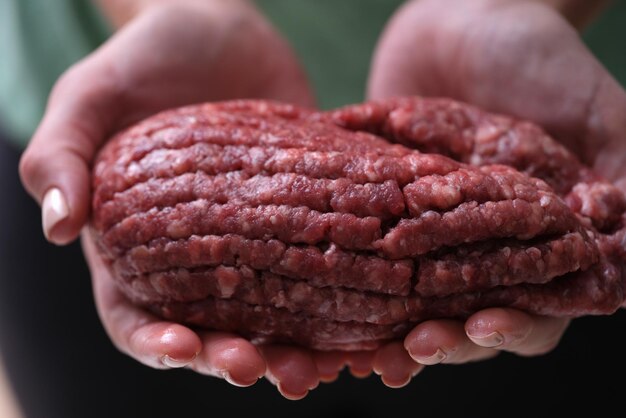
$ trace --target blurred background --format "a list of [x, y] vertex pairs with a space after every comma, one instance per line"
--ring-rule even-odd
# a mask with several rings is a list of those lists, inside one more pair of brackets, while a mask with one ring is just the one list
[[[115, 350], [102, 328], [93, 305], [89, 275], [77, 243], [61, 248], [46, 243], [41, 232], [39, 208], [20, 187], [17, 171], [17, 157], [41, 116], [49, 88], [64, 69], [108, 37], [108, 29], [86, 0], [60, 1], [0, 0], [0, 147], [0, 184], [3, 194], [0, 209], [0, 349], [10, 381], [26, 418], [205, 416], [211, 414], [274, 416], [380, 417], [398, 409], [428, 416], [472, 415], [489, 416], [580, 412], [593, 407], [596, 416], [608, 416], [608, 410], [623, 411], [623, 382], [626, 372], [626, 349], [623, 333], [626, 328], [626, 312], [621, 311], [610, 317], [592, 317], [575, 320], [556, 350], [542, 357], [526, 358], [503, 354], [490, 362], [457, 366], [428, 367], [405, 388], [392, 390], [384, 386], [376, 375], [359, 380], [344, 372], [336, 383], [322, 385], [300, 402], [287, 401], [265, 380], [250, 388], [235, 388], [224, 382], [183, 370], [158, 371], [147, 368]], [[327, 1], [260, 0], [259, 5], [292, 44], [301, 57], [313, 83], [321, 107], [329, 108], [362, 100], [371, 54], [382, 27], [400, 0]], [[615, 1], [583, 33], [587, 45], [622, 85], [626, 85], [626, 1]], [[71, 35], [89, 24], [89, 37], [79, 41]], [[47, 22], [46, 26], [33, 25], [20, 30], [25, 21]], [[185, 416], [183, 405], [192, 405], [193, 412]], [[9, 408], [9, 401], [1, 397], [2, 407]], [[618, 385], [607, 382], [608, 377], [617, 378]], [[16, 212], [24, 221], [13, 221]]]

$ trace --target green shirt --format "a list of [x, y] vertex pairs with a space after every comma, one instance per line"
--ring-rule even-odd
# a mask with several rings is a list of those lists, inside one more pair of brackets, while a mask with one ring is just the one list
[[110, 32], [101, 16], [89, 0], [0, 0], [0, 123], [9, 136], [25, 145], [42, 117], [48, 95], [56, 79], [71, 65], [94, 49], [109, 36]]
[[[89, 0], [0, 0], [0, 125], [24, 147], [42, 117], [47, 97], [55, 81], [64, 70], [94, 49], [110, 35], [110, 30]], [[327, 108], [362, 101], [372, 51], [383, 26], [403, 0], [257, 0], [259, 6], [290, 42], [301, 59], [311, 79], [320, 107]], [[626, 85], [626, 2], [616, 2], [584, 33], [584, 39], [596, 55], [622, 84]]]

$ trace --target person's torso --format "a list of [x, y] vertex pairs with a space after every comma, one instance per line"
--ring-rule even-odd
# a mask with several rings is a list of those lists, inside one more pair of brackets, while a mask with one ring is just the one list
[[[90, 0], [1, 0], [0, 8], [0, 125], [24, 147], [43, 115], [47, 97], [56, 79], [70, 66], [105, 41], [110, 31]], [[258, 6], [285, 36], [301, 59], [314, 87], [319, 106], [324, 109], [361, 101], [364, 97], [365, 87], [372, 53], [386, 22], [403, 0], [257, 0]], [[585, 32], [585, 40], [592, 50], [622, 84], [626, 84], [626, 2], [616, 2]]]

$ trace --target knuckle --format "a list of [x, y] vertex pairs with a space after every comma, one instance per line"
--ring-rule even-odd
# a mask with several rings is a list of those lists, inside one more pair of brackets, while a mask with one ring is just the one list
[[74, 64], [70, 67], [58, 78], [53, 87], [50, 94], [49, 102], [54, 102], [76, 88], [79, 84], [82, 77], [82, 61]]
[[21, 180], [25, 187], [31, 191], [40, 176], [42, 167], [45, 163], [45, 157], [39, 152], [30, 147], [22, 155], [19, 162], [19, 173]]
[[115, 103], [119, 104], [124, 97], [126, 91], [114, 64], [108, 59], [93, 54], [71, 66], [56, 80], [49, 97], [49, 105], [53, 105], [59, 102], [68, 100], [69, 99], [80, 102], [85, 102], [94, 105]]

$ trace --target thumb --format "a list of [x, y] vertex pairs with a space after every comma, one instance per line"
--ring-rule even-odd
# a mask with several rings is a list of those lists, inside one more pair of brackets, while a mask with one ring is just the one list
[[56, 84], [50, 96], [44, 116], [21, 159], [19, 168], [22, 183], [26, 189], [42, 207], [42, 223], [44, 234], [49, 241], [61, 245], [69, 243], [77, 237], [89, 214], [90, 200], [90, 164], [99, 146], [105, 137], [113, 119], [115, 89], [110, 85], [106, 85], [110, 77], [99, 77], [98, 68], [88, 60], [75, 65], [62, 76]]

